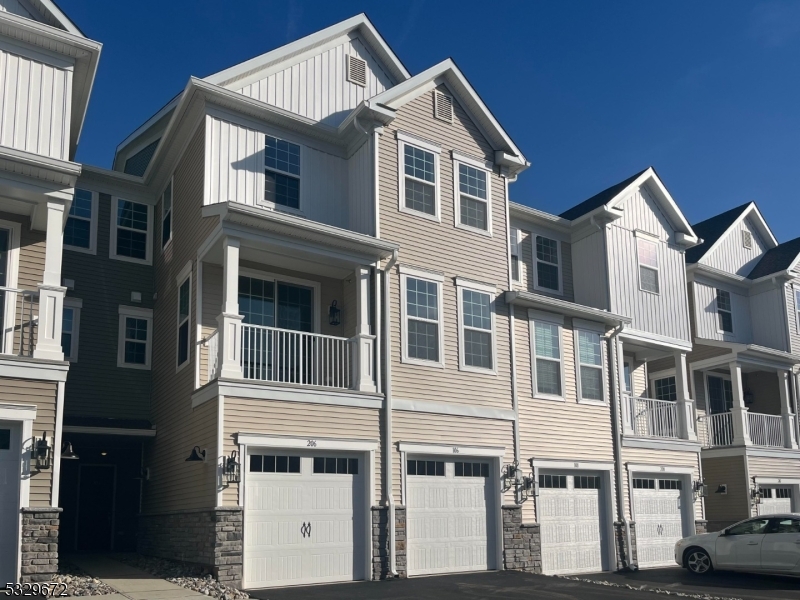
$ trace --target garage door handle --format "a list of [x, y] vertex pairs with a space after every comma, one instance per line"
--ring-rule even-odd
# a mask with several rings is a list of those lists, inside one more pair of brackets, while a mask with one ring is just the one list
[[301, 535], [302, 535], [304, 539], [306, 536], [310, 537], [311, 535], [311, 522], [305, 523], [304, 521], [301, 527]]

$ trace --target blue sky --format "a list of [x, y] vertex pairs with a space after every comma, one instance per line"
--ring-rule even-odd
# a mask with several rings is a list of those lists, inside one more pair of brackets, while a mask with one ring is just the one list
[[451, 56], [533, 165], [511, 188], [512, 200], [557, 213], [652, 164], [692, 223], [753, 199], [759, 204], [780, 242], [799, 236], [800, 204], [794, 181], [800, 160], [800, 1], [703, 1], [555, 0], [487, 5], [469, 0], [390, 2], [236, 0], [223, 3], [207, 0], [114, 2], [91, 0], [59, 0], [59, 4], [88, 36], [105, 44], [78, 155], [78, 161], [109, 167], [117, 144], [184, 87], [190, 75], [203, 77], [364, 11], [413, 74]]

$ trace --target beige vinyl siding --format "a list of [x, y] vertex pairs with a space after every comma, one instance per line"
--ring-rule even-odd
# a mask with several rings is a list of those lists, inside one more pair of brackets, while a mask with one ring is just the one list
[[[111, 218], [116, 216], [116, 207], [112, 207], [112, 197], [101, 192], [98, 203], [97, 254], [93, 255], [65, 249], [63, 253], [62, 276], [75, 281], [74, 289], [67, 291], [67, 298], [81, 299], [79, 334], [78, 361], [70, 365], [65, 394], [65, 416], [74, 416], [123, 419], [150, 419], [151, 371], [137, 369], [119, 368], [117, 364], [119, 305], [154, 308], [154, 275], [152, 266], [111, 259], [109, 253]], [[131, 292], [141, 293], [141, 303], [131, 302]]]
[[[402, 488], [402, 469], [400, 452], [396, 449], [398, 443], [410, 443], [443, 444], [449, 446], [505, 447], [505, 454], [501, 461], [503, 465], [512, 463], [514, 459], [513, 444], [513, 425], [511, 421], [497, 420], [472, 417], [398, 411], [393, 412], [393, 435], [394, 445], [392, 450], [393, 478], [393, 492], [396, 502], [400, 503]], [[513, 489], [503, 494], [503, 504], [514, 504]]]
[[[225, 455], [230, 455], [231, 451], [238, 450], [235, 437], [238, 432], [260, 433], [278, 436], [306, 438], [324, 438], [342, 440], [374, 440], [377, 444], [375, 455], [375, 501], [380, 503], [383, 487], [382, 476], [383, 468], [380, 439], [381, 433], [381, 411], [376, 409], [281, 401], [225, 397], [224, 402], [224, 413], [225, 417], [223, 438]], [[224, 505], [238, 505], [238, 484], [231, 484], [224, 489]]]
[[[526, 224], [512, 221], [512, 226], [520, 230], [519, 246], [520, 250], [520, 281], [515, 284], [515, 288], [527, 291], [564, 299], [568, 301], [574, 301], [573, 275], [571, 246], [569, 242], [560, 241], [562, 288], [563, 294], [535, 288], [534, 247], [535, 235], [539, 234], [547, 236], [547, 230], [532, 232], [529, 225], [526, 230]], [[555, 240], [555, 235], [551, 234]]]
[[[145, 487], [143, 512], [156, 512], [214, 507], [216, 499], [214, 481], [214, 463], [210, 461], [197, 465], [184, 463], [195, 444], [206, 449], [210, 458], [216, 456], [217, 422], [216, 401], [208, 402], [193, 410], [191, 406], [191, 395], [194, 389], [194, 374], [196, 317], [195, 304], [197, 281], [196, 264], [192, 270], [192, 308], [190, 326], [190, 362], [176, 374], [176, 313], [177, 291], [176, 278], [187, 262], [196, 260], [198, 246], [208, 237], [216, 222], [216, 218], [202, 218], [204, 153], [204, 129], [201, 125], [188, 145], [175, 170], [173, 180], [173, 241], [162, 253], [160, 246], [161, 232], [160, 217], [156, 218], [155, 237], [157, 241], [154, 260], [156, 276], [155, 284], [158, 297], [154, 312], [154, 330], [158, 332], [152, 352], [152, 377], [153, 381], [152, 418], [158, 432], [144, 459], [151, 470], [151, 479]], [[160, 216], [160, 204], [154, 213]]]
[[755, 477], [784, 478], [800, 478], [800, 461], [794, 458], [776, 458], [748, 456], [748, 468], [750, 478]]
[[[202, 307], [201, 330], [201, 339], [207, 340], [216, 333], [218, 326], [217, 317], [222, 313], [223, 291], [223, 266], [203, 262], [202, 267]], [[198, 351], [200, 362], [200, 376], [199, 381], [200, 387], [208, 382], [209, 348], [207, 343], [198, 344]]]
[[[55, 430], [57, 394], [57, 383], [53, 382], [13, 379], [0, 379], [0, 402], [36, 405], [36, 418], [33, 424], [32, 433], [35, 438], [40, 438], [46, 433], [50, 440], [51, 446]], [[31, 467], [30, 482], [30, 506], [50, 506], [53, 468], [38, 470], [33, 463]]]
[[[705, 456], [702, 460], [703, 475], [709, 490], [708, 496], [705, 500], [707, 517], [710, 531], [718, 530], [732, 523], [750, 517], [749, 484], [745, 469], [744, 456], [734, 456], [709, 458]], [[727, 494], [716, 493], [720, 485], [727, 485]]]
[[[391, 309], [393, 394], [396, 398], [483, 405], [507, 409], [511, 406], [507, 308], [500, 293], [507, 288], [508, 276], [504, 179], [491, 174], [492, 238], [454, 226], [453, 164], [450, 153], [453, 149], [472, 156], [493, 160], [493, 150], [458, 103], [454, 100], [454, 124], [433, 119], [433, 91], [424, 94], [400, 108], [396, 119], [385, 131], [380, 140], [380, 237], [400, 242], [400, 264], [444, 273], [443, 296], [444, 368], [413, 365], [401, 362], [401, 325], [400, 278], [396, 270], [391, 273]], [[454, 280], [458, 276], [497, 286], [496, 309], [497, 375], [458, 371], [458, 346], [457, 292]], [[395, 137], [396, 130], [414, 134], [441, 145], [439, 176], [441, 207], [441, 223], [398, 210], [398, 143]]]
[[[703, 257], [700, 262], [716, 269], [743, 276], [747, 276], [763, 255], [767, 251], [768, 247], [755, 228], [751, 218], [747, 217], [727, 232], [714, 250]], [[752, 236], [752, 249], [746, 249], [743, 245], [743, 231], [749, 231]]]

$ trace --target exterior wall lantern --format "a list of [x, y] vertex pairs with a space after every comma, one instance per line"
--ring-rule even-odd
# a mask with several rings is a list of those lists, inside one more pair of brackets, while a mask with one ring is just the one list
[[206, 454], [206, 450], [202, 448], [201, 450], [199, 446], [195, 446], [192, 450], [189, 456], [184, 462], [205, 462]]
[[52, 448], [49, 443], [46, 431], [43, 436], [39, 439], [34, 438], [33, 452], [36, 462], [37, 469], [49, 469], [51, 465]]
[[529, 476], [523, 475], [518, 462], [516, 462], [503, 466], [504, 491], [514, 488], [516, 502], [520, 504], [524, 503], [530, 496], [534, 488], [534, 480], [533, 476]]
[[329, 324], [332, 326], [339, 326], [341, 322], [341, 310], [337, 306], [337, 300], [333, 300], [329, 308]]
[[225, 478], [228, 484], [235, 483], [240, 483], [240, 464], [238, 460], [238, 451], [233, 450], [230, 456], [225, 459], [224, 470]]
[[695, 480], [693, 483], [693, 490], [696, 499], [699, 498], [706, 498], [708, 495], [708, 487], [704, 480]]
[[754, 486], [751, 490], [751, 501], [753, 506], [757, 506], [761, 503], [763, 496], [762, 490], [758, 484], [754, 482]]
[[65, 441], [62, 445], [61, 460], [76, 460], [80, 458], [74, 451], [71, 442]]

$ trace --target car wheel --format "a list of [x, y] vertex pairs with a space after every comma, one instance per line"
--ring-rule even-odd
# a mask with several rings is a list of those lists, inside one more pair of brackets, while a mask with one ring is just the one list
[[714, 569], [709, 555], [705, 550], [698, 548], [693, 548], [688, 551], [686, 559], [686, 566], [690, 572], [700, 575], [710, 573]]

